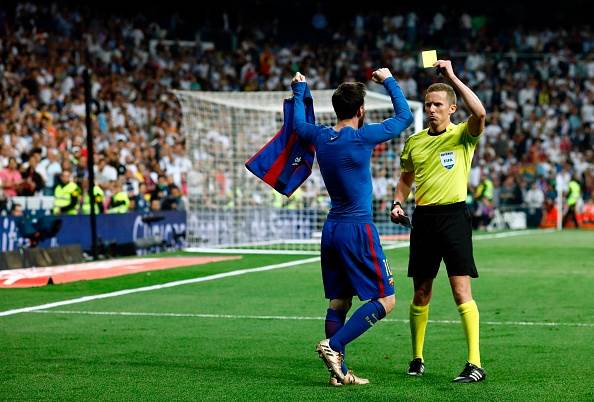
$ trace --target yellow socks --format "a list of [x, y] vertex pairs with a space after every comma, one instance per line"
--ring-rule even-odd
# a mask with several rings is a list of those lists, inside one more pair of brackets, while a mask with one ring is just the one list
[[[478, 367], [481, 367], [479, 344], [479, 313], [477, 305], [474, 300], [472, 300], [457, 306], [459, 312], [466, 337], [468, 349], [468, 361]], [[412, 321], [412, 305], [411, 307], [411, 323]], [[411, 328], [412, 330], [412, 323]]]
[[428, 321], [429, 309], [429, 305], [423, 306], [417, 306], [411, 303], [410, 308], [410, 316], [409, 314], [413, 354], [413, 359], [418, 358], [423, 359], [423, 348], [426, 329]]
[[[457, 306], [459, 312], [466, 337], [468, 349], [468, 362], [482, 368], [480, 360], [479, 335], [479, 313], [476, 301], [472, 300]], [[429, 305], [423, 306], [417, 306], [411, 303], [410, 308], [410, 325], [413, 354], [413, 358], [419, 358], [423, 359], [423, 348], [426, 329], [428, 321], [429, 311]]]

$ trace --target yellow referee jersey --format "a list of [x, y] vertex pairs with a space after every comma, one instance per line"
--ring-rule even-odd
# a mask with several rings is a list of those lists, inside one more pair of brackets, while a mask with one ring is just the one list
[[438, 135], [430, 135], [427, 129], [410, 136], [406, 141], [401, 156], [401, 172], [415, 172], [416, 191], [415, 196], [417, 205], [445, 205], [465, 201], [467, 196], [467, 183], [475, 147], [479, 140], [479, 136], [474, 137], [468, 133], [468, 123], [466, 121], [459, 124], [451, 123], [443, 133]]

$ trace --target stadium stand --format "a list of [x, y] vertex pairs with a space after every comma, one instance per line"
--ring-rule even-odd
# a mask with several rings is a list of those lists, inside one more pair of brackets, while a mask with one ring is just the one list
[[[245, 17], [229, 12], [220, 12], [210, 21], [193, 27], [176, 13], [161, 21], [140, 15], [106, 16], [75, 4], [42, 4], [23, 2], [0, 6], [0, 17], [0, 169], [2, 214], [8, 214], [12, 204], [22, 202], [25, 208], [48, 211], [49, 198], [18, 198], [30, 195], [52, 197], [61, 171], [68, 169], [79, 184], [86, 175], [86, 158], [82, 69], [88, 64], [94, 72], [93, 97], [97, 184], [104, 190], [105, 211], [120, 184], [131, 200], [130, 210], [144, 211], [183, 207], [187, 190], [185, 177], [192, 165], [186, 154], [179, 107], [170, 89], [230, 91], [287, 90], [292, 72], [303, 71], [314, 89], [334, 88], [338, 83], [349, 79], [367, 82], [371, 90], [382, 90], [369, 81], [372, 70], [379, 65], [389, 65], [399, 78], [405, 94], [412, 100], [421, 100], [424, 89], [436, 79], [434, 74], [418, 68], [418, 49], [428, 45], [436, 47], [440, 56], [451, 58], [460, 76], [476, 90], [488, 110], [488, 123], [476, 155], [469, 190], [475, 197], [476, 227], [487, 226], [498, 215], [521, 208], [529, 212], [529, 226], [548, 225], [557, 189], [566, 192], [572, 175], [576, 177], [582, 189], [579, 211], [594, 192], [594, 36], [591, 26], [575, 24], [572, 28], [509, 28], [495, 22], [495, 15], [442, 10], [428, 14], [405, 9], [383, 15], [362, 12], [343, 20], [321, 7], [302, 17], [309, 25], [298, 42], [292, 34], [289, 17], [276, 16], [269, 24], [261, 24], [267, 15]], [[385, 208], [398, 174], [376, 166], [374, 182], [390, 189], [376, 192], [375, 209]], [[492, 180], [493, 191], [488, 200], [481, 203], [481, 176]], [[213, 24], [221, 24], [223, 30], [212, 30]], [[317, 40], [303, 43], [309, 34]]]

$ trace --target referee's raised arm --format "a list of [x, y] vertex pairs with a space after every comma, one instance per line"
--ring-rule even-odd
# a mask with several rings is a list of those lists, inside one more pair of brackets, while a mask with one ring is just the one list
[[470, 135], [477, 136], [481, 134], [485, 127], [486, 111], [477, 95], [454, 74], [452, 64], [450, 60], [439, 60], [433, 65], [442, 71], [444, 71], [445, 76], [451, 83], [454, 88], [460, 95], [471, 113], [471, 115], [468, 121], [468, 131]]

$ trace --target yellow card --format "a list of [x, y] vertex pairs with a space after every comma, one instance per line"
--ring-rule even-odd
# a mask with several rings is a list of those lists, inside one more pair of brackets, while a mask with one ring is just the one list
[[437, 55], [436, 50], [429, 50], [427, 51], [422, 51], [422, 58], [423, 66], [424, 68], [428, 68], [433, 67], [433, 65], [437, 60]]

